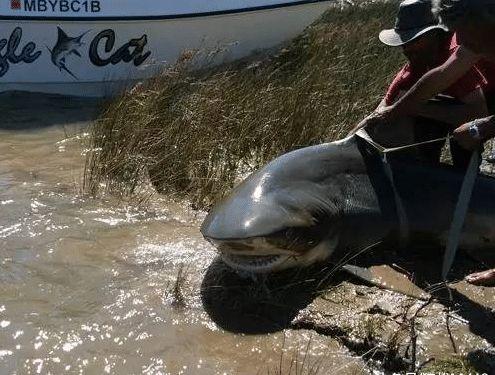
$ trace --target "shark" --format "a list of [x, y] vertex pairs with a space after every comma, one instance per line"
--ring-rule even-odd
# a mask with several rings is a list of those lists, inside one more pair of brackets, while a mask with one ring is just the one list
[[[202, 236], [217, 248], [223, 261], [235, 270], [254, 273], [268, 273], [294, 267], [305, 267], [315, 263], [348, 259], [354, 254], [374, 244], [385, 241], [399, 244], [403, 239], [401, 233], [407, 233], [409, 241], [419, 239], [441, 246], [445, 244], [464, 175], [463, 171], [445, 164], [427, 164], [389, 155], [386, 160], [365, 140], [356, 134], [343, 140], [299, 149], [278, 157], [251, 175], [211, 209], [201, 226]], [[478, 174], [459, 246], [469, 251], [495, 250], [495, 178]]]
[[70, 71], [66, 64], [68, 56], [75, 55], [81, 57], [79, 50], [84, 44], [81, 39], [91, 30], [89, 30], [76, 37], [71, 37], [66, 34], [60, 27], [57, 27], [58, 33], [57, 41], [54, 47], [51, 50], [47, 45], [47, 48], [51, 54], [51, 60], [54, 65], [59, 68], [60, 71], [64, 71], [74, 78], [74, 79], [78, 80], [78, 77]]

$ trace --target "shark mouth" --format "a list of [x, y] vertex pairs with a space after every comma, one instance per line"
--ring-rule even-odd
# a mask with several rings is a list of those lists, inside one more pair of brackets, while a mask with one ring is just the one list
[[293, 256], [289, 255], [255, 255], [257, 256], [249, 255], [241, 255], [223, 252], [222, 251], [221, 256], [223, 261], [229, 266], [234, 269], [251, 272], [269, 272], [282, 266]]

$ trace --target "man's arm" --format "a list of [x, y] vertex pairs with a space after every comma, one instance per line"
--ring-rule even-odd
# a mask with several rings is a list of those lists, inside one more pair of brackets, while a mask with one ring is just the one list
[[442, 65], [429, 71], [405, 94], [393, 105], [381, 110], [385, 115], [385, 119], [391, 119], [397, 116], [404, 115], [408, 115], [419, 110], [420, 105], [437, 94], [443, 91], [452, 85], [464, 75], [481, 57], [465, 47], [460, 46], [454, 54]]
[[485, 97], [481, 88], [478, 88], [459, 100], [461, 100], [462, 104], [449, 104], [438, 102], [428, 102], [420, 105], [417, 113], [422, 116], [428, 118], [443, 122], [457, 127], [460, 124], [479, 118], [483, 118], [488, 116], [488, 109], [486, 103]]

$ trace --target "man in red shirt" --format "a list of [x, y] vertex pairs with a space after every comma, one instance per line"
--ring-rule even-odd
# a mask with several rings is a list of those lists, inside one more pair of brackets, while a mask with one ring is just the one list
[[[464, 74], [474, 66], [479, 68], [485, 77], [486, 81], [485, 90], [490, 116], [480, 115], [473, 121], [467, 122], [455, 129], [454, 136], [460, 145], [468, 149], [475, 149], [483, 142], [495, 136], [495, 44], [492, 39], [495, 34], [495, 0], [434, 0], [434, 12], [440, 16], [442, 21], [450, 30], [455, 31], [460, 45], [444, 64], [429, 71], [409, 90], [398, 100], [390, 106], [385, 105], [379, 108], [371, 115], [361, 122], [361, 126], [395, 122], [395, 119], [414, 113], [430, 98], [458, 80]], [[467, 276], [466, 280], [472, 284], [481, 285], [495, 285], [495, 268]]]
[[[384, 44], [395, 47], [401, 46], [404, 54], [409, 61], [395, 77], [377, 110], [392, 105], [420, 79], [428, 71], [444, 63], [459, 47], [456, 42], [445, 26], [439, 24], [438, 20], [431, 11], [431, 1], [425, 0], [406, 0], [401, 3], [394, 29], [384, 30], [380, 33], [379, 38]], [[487, 84], [478, 69], [472, 68], [440, 93], [454, 99], [455, 104], [439, 101], [426, 103], [418, 107], [416, 111], [396, 120], [392, 127], [399, 133], [405, 133], [406, 126], [413, 127], [414, 135], [414, 141], [418, 142], [442, 137], [462, 123], [487, 114], [487, 109], [482, 87]], [[465, 168], [469, 161], [470, 153], [459, 147], [456, 142], [451, 142], [451, 151], [454, 165]], [[424, 160], [435, 162], [439, 161], [442, 144], [438, 143], [422, 147], [420, 155]], [[388, 136], [387, 126], [375, 130], [375, 137], [379, 141]], [[356, 129], [366, 124], [366, 118]]]

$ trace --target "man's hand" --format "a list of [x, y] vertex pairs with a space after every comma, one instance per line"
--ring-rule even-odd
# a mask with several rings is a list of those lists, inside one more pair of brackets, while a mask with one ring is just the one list
[[485, 118], [473, 120], [473, 121], [466, 123], [454, 130], [453, 134], [454, 138], [459, 144], [461, 146], [467, 149], [472, 150], [476, 149], [482, 142], [494, 136], [495, 134], [495, 128], [493, 125], [493, 116]]
[[383, 106], [378, 108], [364, 119], [349, 132], [348, 136], [354, 134], [361, 129], [366, 128], [367, 130], [371, 130], [379, 124], [390, 123], [394, 117], [393, 106]]
[[453, 134], [454, 138], [460, 146], [466, 149], [470, 150], [474, 150], [479, 147], [481, 143], [481, 139], [470, 131], [471, 125], [472, 127], [471, 121], [467, 123], [462, 125], [454, 130]]
[[375, 121], [377, 121], [380, 123], [389, 123], [391, 122], [397, 117], [395, 105], [392, 105], [388, 106], [384, 106], [380, 107], [375, 110], [374, 115]]

